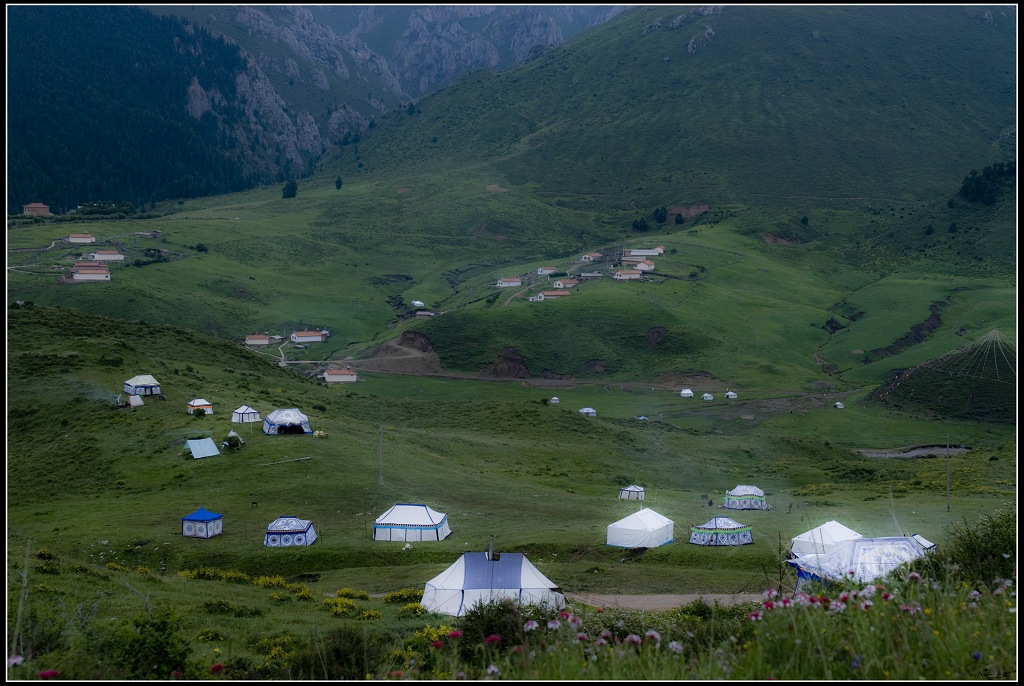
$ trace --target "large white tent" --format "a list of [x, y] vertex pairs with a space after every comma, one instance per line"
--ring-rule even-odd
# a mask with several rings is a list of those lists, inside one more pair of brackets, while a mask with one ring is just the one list
[[512, 599], [524, 604], [539, 604], [562, 610], [565, 606], [565, 596], [558, 587], [545, 576], [521, 553], [501, 553], [492, 555], [486, 552], [467, 552], [442, 573], [426, 582], [422, 599], [420, 604], [429, 611], [456, 616], [461, 616], [476, 604], [504, 598]]
[[821, 554], [804, 554], [792, 558], [786, 561], [798, 571], [798, 587], [809, 580], [818, 581], [828, 580], [833, 581], [854, 580], [862, 583], [885, 577], [896, 568], [922, 556], [935, 545], [918, 535], [868, 538], [862, 537], [844, 540], [834, 544], [828, 552]]
[[723, 507], [730, 509], [743, 509], [766, 510], [772, 509], [765, 500], [765, 492], [756, 486], [746, 485], [737, 485], [734, 489], [726, 491], [723, 501]]
[[715, 517], [702, 525], [692, 525], [689, 543], [700, 545], [717, 546], [733, 546], [753, 543], [751, 526], [741, 524], [729, 517]]
[[625, 548], [654, 548], [673, 542], [674, 538], [674, 522], [649, 508], [645, 508], [607, 526], [607, 545]]
[[318, 537], [313, 525], [312, 521], [299, 519], [298, 517], [285, 515], [280, 517], [268, 525], [265, 533], [264, 546], [271, 547], [306, 546], [311, 545]]
[[437, 512], [423, 504], [413, 504], [397, 503], [375, 520], [372, 540], [385, 541], [440, 541], [451, 534], [446, 514]]
[[297, 409], [290, 409], [278, 409], [270, 413], [264, 418], [263, 429], [264, 433], [271, 435], [293, 433], [313, 434], [306, 415]]
[[619, 499], [644, 500], [645, 498], [645, 490], [643, 487], [633, 484], [630, 485], [619, 490]]
[[242, 423], [259, 422], [263, 419], [258, 411], [247, 405], [243, 405], [232, 412], [231, 421], [235, 423]]
[[123, 390], [126, 394], [135, 395], [159, 395], [161, 392], [160, 385], [152, 375], [138, 375], [124, 382]]
[[861, 534], [834, 520], [830, 520], [824, 524], [810, 530], [791, 539], [790, 550], [793, 555], [820, 554], [829, 552], [838, 543], [843, 541], [861, 538]]

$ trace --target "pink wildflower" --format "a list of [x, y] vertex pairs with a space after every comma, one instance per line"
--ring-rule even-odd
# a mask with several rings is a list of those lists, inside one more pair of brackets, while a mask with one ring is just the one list
[[907, 580], [912, 583], [919, 583], [922, 578], [920, 574], [916, 572], [912, 572], [908, 574]]
[[498, 643], [501, 639], [500, 635], [494, 634], [485, 637], [485, 643], [490, 646]]
[[38, 675], [41, 679], [47, 679], [54, 678], [60, 675], [62, 673], [58, 670], [44, 670], [46, 671], [39, 672]]
[[753, 611], [747, 617], [753, 621], [761, 621], [763, 618], [763, 614], [759, 611]]
[[612, 633], [609, 629], [605, 629], [600, 632], [600, 637], [607, 640], [612, 638]]
[[775, 605], [774, 601], [770, 600], [767, 600], [763, 602], [763, 608], [766, 610], [770, 610], [774, 609]]
[[885, 601], [891, 600], [893, 598], [893, 594], [887, 591], [882, 593], [881, 598]]
[[401, 670], [397, 670], [390, 672], [390, 676], [400, 679], [404, 676], [404, 672]]
[[763, 596], [764, 600], [772, 600], [778, 596], [778, 592], [775, 588], [771, 588], [764, 591]]
[[600, 637], [595, 641], [595, 645], [599, 647], [603, 647], [607, 645], [607, 641], [604, 637]]
[[561, 624], [557, 619], [552, 619], [547, 622], [547, 628], [550, 630], [556, 630], [560, 628]]
[[442, 648], [444, 645], [443, 641], [437, 640], [438, 641], [433, 641], [431, 645], [436, 649]]
[[492, 676], [496, 676], [500, 675], [500, 668], [496, 664], [492, 664], [488, 666], [486, 671], [487, 675]]
[[640, 646], [642, 642], [642, 640], [638, 635], [634, 634], [630, 634], [625, 637], [624, 643]]
[[566, 611], [562, 610], [564, 611], [560, 611], [559, 615], [561, 619], [565, 620], [569, 618], [570, 614]]
[[453, 630], [448, 633], [450, 638], [455, 639], [461, 638], [463, 634], [461, 631], [457, 630]]
[[575, 637], [575, 642], [578, 643], [583, 642], [588, 640], [588, 635], [583, 632], [578, 632]]
[[225, 668], [223, 664], [219, 663], [214, 663], [210, 669], [211, 673], [216, 674], [222, 672]]
[[861, 602], [860, 607], [863, 610], [867, 610], [871, 607], [873, 606], [873, 602], [869, 600], [865, 600]]
[[535, 630], [539, 627], [539, 623], [532, 619], [529, 619], [524, 624], [524, 631], [528, 633]]
[[783, 597], [785, 598], [781, 598], [779, 602], [782, 607], [789, 607], [794, 603], [793, 599]]
[[661, 638], [659, 633], [653, 629], [648, 629], [645, 635], [647, 639], [656, 642], [660, 642]]
[[567, 620], [571, 627], [578, 628], [582, 623], [581, 618], [575, 615], [571, 615]]

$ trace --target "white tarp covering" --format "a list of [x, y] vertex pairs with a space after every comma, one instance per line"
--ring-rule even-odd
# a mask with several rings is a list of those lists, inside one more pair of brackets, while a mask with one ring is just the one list
[[626, 548], [652, 548], [671, 543], [674, 539], [674, 522], [651, 509], [646, 508], [607, 526], [607, 545]]
[[231, 421], [235, 423], [241, 423], [260, 422], [262, 419], [260, 413], [248, 405], [243, 405], [233, 411]]
[[795, 555], [812, 554], [821, 554], [829, 552], [836, 544], [842, 541], [862, 538], [861, 534], [841, 524], [834, 519], [820, 526], [810, 530], [791, 539], [790, 552]]
[[436, 512], [424, 504], [408, 504], [400, 503], [393, 506], [374, 521], [373, 539], [380, 541], [441, 541], [452, 533], [445, 513]]
[[318, 537], [311, 521], [300, 519], [294, 516], [281, 516], [269, 525], [265, 533], [264, 546], [271, 547], [306, 546], [311, 545]]
[[896, 568], [924, 555], [928, 549], [916, 536], [895, 536], [897, 537], [856, 538], [837, 542], [827, 553], [798, 555], [786, 562], [796, 568], [800, 579], [841, 581], [846, 580], [866, 582], [885, 577]]
[[565, 608], [565, 596], [558, 587], [545, 576], [521, 553], [505, 553], [495, 554], [492, 560], [487, 552], [466, 552], [448, 568], [425, 584], [421, 605], [429, 611], [459, 617], [475, 605], [503, 598], [509, 598], [525, 604], [542, 604], [558, 609]]
[[134, 407], [139, 406], [143, 406], [144, 404], [141, 396], [135, 395], [129, 395], [129, 402], [130, 406]]
[[212, 438], [205, 438], [203, 439], [186, 440], [187, 447], [193, 458], [198, 459], [221, 454]]

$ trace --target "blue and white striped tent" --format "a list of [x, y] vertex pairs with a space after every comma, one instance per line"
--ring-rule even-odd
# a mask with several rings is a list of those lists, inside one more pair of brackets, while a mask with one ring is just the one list
[[264, 546], [271, 547], [307, 546], [317, 541], [317, 534], [310, 520], [304, 520], [288, 515], [280, 517], [268, 525], [265, 535]]
[[459, 617], [477, 604], [486, 604], [494, 600], [508, 598], [523, 604], [536, 604], [561, 609], [565, 607], [565, 596], [558, 587], [545, 576], [521, 553], [501, 553], [492, 555], [486, 552], [467, 552], [443, 572], [426, 583], [420, 604], [429, 611]]
[[372, 540], [381, 541], [440, 541], [451, 534], [446, 514], [437, 512], [423, 504], [413, 504], [397, 503], [375, 520]]

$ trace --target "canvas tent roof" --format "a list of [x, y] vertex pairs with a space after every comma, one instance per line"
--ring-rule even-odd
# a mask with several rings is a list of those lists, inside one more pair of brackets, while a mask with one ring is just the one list
[[207, 539], [223, 533], [223, 515], [209, 511], [204, 508], [200, 508], [194, 512], [182, 518], [182, 536]]
[[125, 382], [126, 384], [130, 384], [134, 386], [158, 386], [159, 384], [152, 375], [144, 374], [146, 375], [138, 375], [133, 377]]
[[203, 439], [194, 439], [186, 441], [187, 448], [195, 459], [203, 458], [221, 454], [212, 438], [205, 438]]
[[216, 519], [223, 518], [222, 514], [212, 512], [201, 507], [199, 509], [192, 513], [181, 518], [187, 521], [193, 521], [208, 522]]
[[884, 577], [898, 567], [924, 555], [928, 549], [915, 535], [871, 538], [860, 537], [837, 542], [827, 553], [801, 555], [787, 561], [791, 566], [795, 567], [801, 579], [842, 581], [849, 579], [865, 582]]
[[565, 605], [565, 596], [558, 587], [545, 576], [521, 553], [502, 553], [491, 556], [485, 552], [467, 552], [442, 573], [426, 582], [421, 605], [429, 611], [459, 617], [475, 605], [503, 598], [509, 598], [524, 603], [547, 605], [561, 610]]
[[440, 541], [451, 534], [446, 514], [437, 512], [423, 504], [415, 504], [397, 503], [375, 520], [373, 535], [373, 540], [394, 541]]
[[231, 421], [235, 423], [243, 423], [258, 422], [262, 419], [258, 411], [247, 405], [243, 405], [233, 411]]
[[597, 416], [597, 413], [595, 409], [590, 407], [584, 407], [579, 410], [579, 413], [584, 414], [590, 416]]
[[790, 551], [795, 555], [808, 554], [821, 554], [829, 552], [837, 543], [846, 540], [861, 538], [861, 534], [845, 526], [834, 520], [830, 521], [795, 537], [791, 539]]
[[748, 485], [738, 485], [733, 489], [725, 492], [728, 495], [743, 496], [747, 495], [764, 496], [764, 492], [760, 489], [754, 486]]
[[160, 385], [152, 375], [138, 375], [124, 382], [123, 387], [123, 391], [130, 394], [153, 395], [160, 393]]
[[753, 543], [751, 526], [741, 524], [729, 517], [715, 517], [702, 525], [692, 525], [689, 542], [694, 544], [720, 546], [749, 544]]
[[674, 538], [674, 522], [649, 508], [645, 508], [609, 525], [607, 529], [607, 545], [626, 548], [649, 548], [658, 547], [673, 542]]

